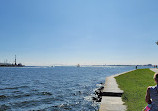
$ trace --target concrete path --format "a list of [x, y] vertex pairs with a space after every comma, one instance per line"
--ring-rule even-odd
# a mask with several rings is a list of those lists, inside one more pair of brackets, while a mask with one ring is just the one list
[[158, 69], [156, 68], [150, 68], [150, 70], [156, 73], [158, 73]]
[[[126, 111], [126, 107], [127, 106], [123, 105], [124, 104], [121, 97], [107, 96], [102, 96], [101, 104], [100, 107], [99, 111]], [[123, 73], [114, 75], [106, 78], [106, 80], [104, 88], [103, 93], [111, 93], [109, 92], [114, 93], [123, 93], [123, 91], [118, 88], [118, 85], [114, 77], [118, 76], [122, 74], [126, 73], [128, 72], [125, 72]], [[131, 71], [127, 71], [129, 72]]]
[[106, 80], [103, 92], [118, 92], [123, 93], [123, 91], [119, 89], [121, 88], [118, 88], [118, 85], [114, 77], [118, 76], [119, 75], [121, 74], [116, 74], [118, 75], [114, 75], [106, 78]]

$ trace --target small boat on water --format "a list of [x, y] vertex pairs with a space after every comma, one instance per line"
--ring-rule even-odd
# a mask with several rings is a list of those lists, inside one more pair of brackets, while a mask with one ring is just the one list
[[77, 67], [80, 67], [80, 64], [77, 64]]

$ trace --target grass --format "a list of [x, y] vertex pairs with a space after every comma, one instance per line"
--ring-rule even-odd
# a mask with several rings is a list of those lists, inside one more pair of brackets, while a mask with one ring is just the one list
[[122, 98], [125, 103], [126, 106], [127, 104], [127, 111], [140, 111], [148, 104], [145, 101], [145, 97], [146, 91], [148, 86], [152, 86], [156, 85], [153, 79], [154, 72], [149, 69], [137, 69], [137, 70], [115, 77], [117, 82], [119, 85], [120, 89], [124, 90], [124, 95], [123, 93]]

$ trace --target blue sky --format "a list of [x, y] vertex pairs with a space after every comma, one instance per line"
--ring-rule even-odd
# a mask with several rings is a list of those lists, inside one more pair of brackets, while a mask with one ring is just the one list
[[18, 62], [20, 62], [26, 65], [46, 65], [61, 64], [68, 65], [75, 64], [73, 65], [80, 64], [146, 64], [150, 63], [154, 64], [158, 64], [158, 47], [155, 43], [158, 39], [158, 6], [157, 8], [158, 1], [156, 0], [148, 1], [150, 0], [80, 0], [0, 0], [0, 45], [1, 43], [0, 52], [0, 63], [7, 59], [9, 62], [13, 62], [14, 56], [16, 53]]

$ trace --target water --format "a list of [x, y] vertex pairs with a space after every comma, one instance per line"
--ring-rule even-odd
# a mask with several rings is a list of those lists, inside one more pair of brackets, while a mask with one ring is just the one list
[[34, 110], [51, 111], [98, 111], [99, 103], [93, 101], [92, 98], [96, 89], [100, 87], [100, 83], [105, 83], [105, 77], [115, 74], [135, 69], [134, 66], [121, 67], [117, 67], [111, 66], [113, 67], [78, 67], [80, 68], [74, 67], [32, 67], [10, 68], [6, 67], [0, 68], [0, 110], [15, 111], [30, 111]]

